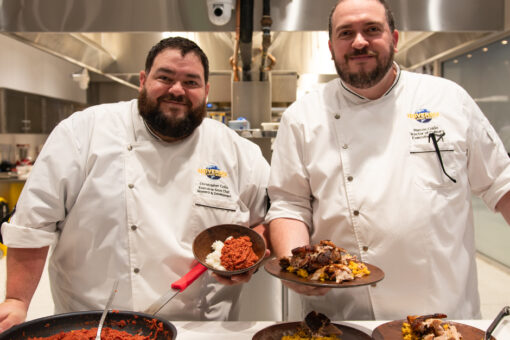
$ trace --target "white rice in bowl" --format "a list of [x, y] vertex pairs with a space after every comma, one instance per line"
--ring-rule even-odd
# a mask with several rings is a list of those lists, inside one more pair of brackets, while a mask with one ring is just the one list
[[[221, 241], [217, 240], [210, 246], [214, 250], [206, 256], [206, 261], [205, 259], [206, 264], [207, 264], [217, 270], [219, 270], [226, 271], [226, 270], [221, 264], [221, 252], [224, 245], [225, 244]], [[231, 237], [233, 236], [229, 236], [226, 240], [233, 238]]]

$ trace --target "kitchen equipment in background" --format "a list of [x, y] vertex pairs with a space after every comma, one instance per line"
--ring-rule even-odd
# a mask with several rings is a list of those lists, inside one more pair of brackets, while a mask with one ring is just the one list
[[29, 164], [20, 164], [16, 166], [17, 179], [26, 180], [28, 177], [32, 169], [33, 165]]
[[[228, 122], [228, 126], [238, 132], [239, 135], [250, 140], [259, 146], [265, 159], [270, 163], [272, 155], [272, 149], [271, 151], [272, 141], [272, 137], [276, 136], [276, 131], [264, 131], [259, 128], [251, 128], [251, 122], [244, 117], [240, 117], [235, 120], [231, 120]], [[266, 123], [260, 123], [259, 125]]]
[[27, 179], [32, 169], [32, 165], [33, 163], [31, 157], [29, 156], [29, 152], [30, 144], [16, 144], [16, 151], [17, 157], [15, 170], [19, 179]]
[[279, 127], [280, 122], [263, 122], [262, 124], [261, 122], [262, 134], [265, 137], [276, 137], [277, 131]]
[[9, 209], [7, 201], [4, 197], [0, 197], [0, 220], [3, 222], [5, 218], [7, 218], [9, 215]]
[[251, 136], [251, 137], [256, 138], [261, 138], [263, 137], [262, 132], [260, 129], [252, 129], [250, 130]]
[[[232, 115], [233, 119], [237, 119], [239, 117], [247, 117], [245, 118], [250, 121], [252, 128], [260, 128], [261, 123], [264, 122], [271, 121], [271, 105], [272, 101], [271, 90], [271, 76], [268, 81], [243, 81], [233, 82], [232, 87], [231, 103], [232, 107]], [[253, 75], [252, 79], [258, 79], [258, 73]]]
[[33, 161], [34, 163], [35, 161], [39, 155], [44, 145], [45, 144], [40, 144], [35, 147], [35, 153]]
[[250, 139], [251, 138], [262, 138], [264, 137], [262, 133], [261, 129], [243, 129], [239, 130], [235, 130], [239, 133], [240, 136]]
[[30, 145], [28, 144], [16, 144], [16, 153], [17, 157], [16, 164], [18, 165], [25, 164], [23, 165], [31, 164], [31, 160], [29, 156], [29, 151]]
[[262, 130], [267, 131], [277, 131], [279, 127], [280, 123], [278, 122], [265, 122], [261, 123]]
[[13, 145], [9, 144], [0, 144], [0, 172], [10, 172], [15, 166], [15, 154]]
[[158, 312], [174, 297], [179, 293], [183, 291], [197, 279], [203, 272], [207, 271], [207, 267], [203, 266], [202, 264], [198, 263], [186, 274], [183, 277], [171, 284], [171, 289], [169, 290], [157, 300], [148, 308], [144, 311], [146, 314], [150, 314], [154, 315]]
[[225, 124], [227, 123], [226, 118], [226, 112], [208, 112], [209, 117], [214, 120], [218, 121]]
[[231, 120], [228, 122], [228, 126], [233, 129], [236, 130], [246, 130], [250, 129], [251, 124], [250, 123], [245, 117], [240, 117], [235, 120]]

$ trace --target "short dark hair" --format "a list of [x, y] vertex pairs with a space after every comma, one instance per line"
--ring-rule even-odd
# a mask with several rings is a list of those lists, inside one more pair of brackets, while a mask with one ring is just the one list
[[[392, 33], [395, 29], [395, 22], [393, 14], [389, 6], [385, 0], [376, 0], [384, 6], [386, 17], [387, 22]], [[336, 4], [332, 9], [329, 16], [329, 37], [331, 40], [333, 31], [332, 22], [332, 17], [337, 5], [346, 0], [339, 0]]]
[[181, 55], [184, 56], [189, 53], [193, 53], [200, 58], [202, 64], [204, 69], [204, 79], [206, 84], [208, 82], [209, 72], [209, 62], [207, 57], [201, 48], [197, 44], [190, 40], [182, 37], [171, 37], [162, 40], [152, 47], [147, 56], [145, 66], [145, 70], [146, 74], [149, 74], [153, 64], [154, 60], [159, 53], [166, 49], [176, 49], [181, 51]]

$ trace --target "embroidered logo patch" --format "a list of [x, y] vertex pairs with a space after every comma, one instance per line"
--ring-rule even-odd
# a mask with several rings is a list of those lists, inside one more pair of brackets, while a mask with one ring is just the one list
[[431, 121], [433, 119], [439, 117], [439, 112], [432, 112], [426, 109], [422, 109], [412, 113], [408, 114], [408, 118], [413, 119], [421, 123], [427, 123]]
[[198, 169], [198, 172], [206, 176], [211, 179], [216, 180], [228, 176], [226, 172], [219, 169], [218, 166], [214, 165], [210, 165], [205, 168], [202, 168]]

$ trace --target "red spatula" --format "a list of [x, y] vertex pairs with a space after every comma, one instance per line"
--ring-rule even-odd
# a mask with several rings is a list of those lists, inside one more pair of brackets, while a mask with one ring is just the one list
[[208, 269], [206, 267], [199, 263], [193, 267], [190, 271], [178, 280], [171, 284], [171, 289], [163, 295], [157, 300], [147, 309], [143, 312], [153, 315], [160, 311], [167, 303], [179, 293], [183, 291], [190, 285], [203, 273]]

